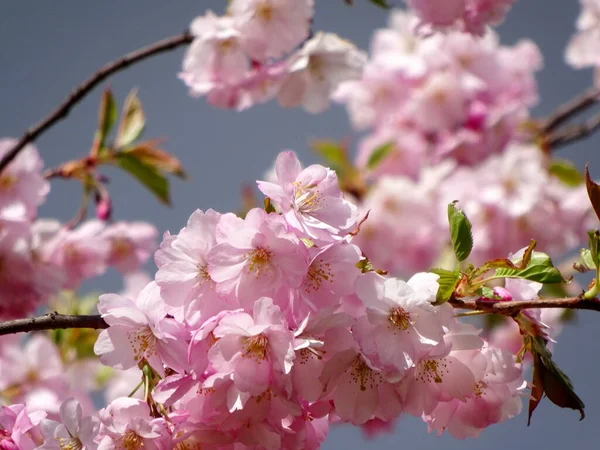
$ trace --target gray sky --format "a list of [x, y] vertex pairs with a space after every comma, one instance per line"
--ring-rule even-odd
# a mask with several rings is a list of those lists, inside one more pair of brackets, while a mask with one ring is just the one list
[[[166, 137], [165, 148], [181, 158], [191, 180], [172, 182], [173, 209], [163, 208], [139, 184], [115, 171], [109, 171], [116, 219], [150, 221], [161, 231], [178, 232], [194, 209], [214, 208], [223, 212], [238, 209], [241, 183], [259, 179], [281, 149], [294, 149], [305, 163], [315, 161], [306, 144], [314, 137], [353, 137], [344, 108], [334, 107], [324, 115], [312, 116], [300, 110], [283, 111], [275, 104], [260, 105], [242, 114], [214, 109], [201, 100], [192, 99], [176, 76], [180, 69], [183, 49], [139, 64], [107, 81], [121, 104], [129, 89], [137, 87], [147, 115], [147, 138]], [[3, 106], [0, 110], [0, 136], [17, 136], [52, 110], [73, 88], [104, 63], [134, 49], [179, 32], [208, 8], [222, 12], [225, 0], [181, 0], [168, 2], [158, 0], [100, 1], [64, 0], [0, 2], [0, 93]], [[359, 431], [346, 427], [333, 428], [324, 449], [409, 449], [515, 449], [528, 448], [563, 449], [576, 443], [583, 448], [597, 448], [600, 437], [600, 391], [595, 384], [600, 368], [600, 316], [589, 313], [581, 314], [578, 323], [564, 330], [555, 353], [556, 360], [572, 379], [586, 406], [587, 419], [580, 423], [576, 412], [558, 409], [545, 399], [534, 415], [532, 427], [527, 428], [525, 415], [486, 430], [478, 440], [461, 441], [427, 434], [424, 422], [408, 417], [398, 422], [396, 433], [365, 443]], [[575, 0], [519, 0], [500, 30], [503, 43], [510, 44], [526, 36], [539, 44], [545, 57], [545, 70], [538, 76], [542, 102], [535, 112], [541, 116], [590, 84], [591, 73], [571, 71], [563, 62], [563, 49], [573, 30], [579, 6]], [[66, 118], [36, 142], [46, 165], [53, 166], [89, 152], [101, 89], [97, 89]], [[386, 24], [387, 13], [360, 0], [354, 8], [345, 7], [342, 0], [317, 0], [315, 30], [334, 31], [367, 50], [371, 31]], [[75, 182], [53, 181], [50, 199], [41, 209], [41, 215], [68, 219], [77, 209], [81, 194]], [[595, 137], [561, 152], [581, 166], [590, 160], [592, 173], [600, 177], [599, 138]], [[121, 289], [118, 279], [112, 274], [88, 285], [103, 292]]]

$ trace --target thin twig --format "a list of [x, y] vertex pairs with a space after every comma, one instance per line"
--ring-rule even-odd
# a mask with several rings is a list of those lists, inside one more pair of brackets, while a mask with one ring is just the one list
[[600, 88], [593, 87], [578, 95], [560, 107], [545, 120], [542, 122], [541, 131], [542, 134], [549, 134], [561, 125], [566, 122], [579, 113], [594, 105], [594, 104], [600, 100]]
[[41, 317], [27, 318], [0, 322], [0, 335], [14, 334], [15, 333], [47, 330], [76, 328], [80, 328], [101, 329], [108, 328], [108, 325], [100, 315], [64, 315], [54, 312]]
[[574, 309], [600, 311], [600, 301], [596, 298], [590, 300], [586, 300], [579, 297], [567, 297], [569, 298], [549, 299], [539, 299], [511, 301], [501, 301], [486, 299], [467, 299], [453, 298], [448, 301], [455, 308], [472, 310], [505, 315], [512, 315], [524, 309], [537, 308], [557, 308]]
[[194, 38], [187, 29], [182, 34], [167, 38], [127, 54], [116, 60], [108, 63], [94, 73], [85, 81], [73, 90], [69, 96], [52, 112], [38, 123], [28, 129], [19, 140], [0, 160], [0, 174], [12, 160], [13, 160], [26, 145], [33, 142], [44, 132], [57, 122], [65, 118], [74, 106], [78, 103], [95, 87], [109, 76], [151, 56], [175, 49], [180, 46], [190, 44]]
[[549, 135], [546, 142], [549, 148], [556, 149], [560, 147], [574, 142], [587, 137], [600, 128], [600, 114], [599, 114], [582, 123], [566, 126], [554, 133]]

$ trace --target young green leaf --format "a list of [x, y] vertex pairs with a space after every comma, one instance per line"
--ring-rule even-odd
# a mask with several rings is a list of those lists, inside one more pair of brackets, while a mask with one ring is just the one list
[[502, 268], [496, 269], [494, 276], [497, 278], [521, 278], [546, 284], [547, 283], [561, 283], [565, 281], [560, 272], [556, 267], [554, 267], [551, 259], [547, 254], [540, 252], [532, 252], [529, 262], [525, 268]]
[[117, 106], [111, 91], [107, 89], [103, 92], [98, 114], [98, 123], [92, 148], [92, 156], [97, 156], [104, 149], [107, 137], [117, 119], [118, 113]]
[[589, 230], [588, 233], [588, 248], [590, 252], [590, 256], [594, 264], [594, 268], [598, 266], [600, 254], [600, 230]]
[[342, 178], [352, 165], [348, 158], [347, 150], [341, 143], [331, 140], [313, 140], [310, 145], [314, 152], [318, 154], [323, 160], [325, 164], [337, 173], [338, 177]]
[[456, 202], [448, 204], [448, 219], [450, 227], [450, 231], [451, 239], [455, 255], [458, 261], [462, 262], [469, 256], [472, 250], [473, 246], [472, 227], [471, 223], [462, 210], [458, 209], [455, 204]]
[[134, 177], [151, 191], [159, 200], [162, 204], [170, 205], [169, 187], [167, 178], [155, 169], [131, 155], [124, 153], [120, 153], [116, 155], [116, 165], [120, 167]]
[[379, 7], [386, 9], [390, 9], [391, 7], [391, 5], [385, 0], [369, 0], [370, 2]]
[[129, 145], [139, 138], [145, 126], [145, 117], [141, 103], [137, 96], [137, 91], [132, 89], [125, 101], [124, 108], [115, 144], [118, 149]]
[[591, 179], [588, 168], [586, 163], [585, 172], [585, 178], [587, 191], [593, 208], [597, 216], [600, 220], [600, 186]]
[[129, 155], [160, 172], [164, 172], [172, 174], [180, 178], [185, 178], [186, 175], [184, 171], [181, 163], [176, 157], [154, 146], [157, 145], [152, 141], [145, 141], [139, 143], [134, 146], [121, 151], [120, 153]]
[[556, 159], [551, 161], [548, 169], [550, 174], [556, 177], [567, 186], [575, 187], [581, 185], [584, 181], [584, 177], [574, 164], [567, 160]]
[[376, 169], [389, 154], [394, 148], [394, 143], [387, 143], [380, 146], [375, 149], [370, 156], [367, 162], [367, 167], [370, 171]]
[[574, 269], [582, 273], [588, 272], [589, 271], [596, 270], [596, 261], [593, 259], [591, 251], [588, 249], [580, 249], [580, 261], [573, 264]]
[[435, 304], [440, 305], [448, 301], [451, 297], [454, 291], [462, 276], [460, 272], [451, 271], [444, 269], [431, 269], [430, 272], [438, 275], [439, 277], [437, 281], [439, 286], [436, 296], [436, 300]]

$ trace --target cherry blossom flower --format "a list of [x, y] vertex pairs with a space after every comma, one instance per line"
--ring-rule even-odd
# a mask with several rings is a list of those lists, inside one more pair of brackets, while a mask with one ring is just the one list
[[293, 337], [280, 310], [270, 298], [264, 297], [254, 303], [253, 317], [243, 312], [233, 313], [223, 317], [213, 332], [214, 336], [219, 339], [211, 349], [209, 353], [209, 359], [217, 371], [227, 374], [231, 373], [236, 387], [242, 391], [255, 395], [263, 393], [274, 381], [275, 373], [289, 374], [294, 360]]
[[310, 22], [313, 14], [314, 0], [233, 0], [230, 4], [228, 9], [237, 28], [243, 36], [243, 47], [253, 60], [263, 61], [269, 58], [278, 58], [289, 52], [309, 36]]
[[[49, 183], [42, 175], [43, 163], [36, 148], [29, 143], [6, 168], [0, 177], [0, 218], [5, 215], [13, 218], [22, 217], [31, 220], [36, 216], [37, 209], [44, 201], [50, 189]], [[17, 142], [14, 138], [1, 138], [0, 143], [0, 157], [4, 156]]]
[[581, 11], [577, 21], [577, 32], [571, 39], [566, 49], [565, 56], [567, 63], [578, 69], [586, 67], [594, 67], [600, 65], [600, 50], [597, 45], [600, 38], [600, 2], [597, 0], [580, 0], [581, 7]]
[[98, 429], [98, 423], [96, 418], [90, 417], [84, 417], [81, 405], [75, 399], [71, 398], [64, 401], [60, 408], [60, 422], [48, 420], [42, 421], [41, 430], [44, 437], [44, 444], [38, 450], [53, 450], [68, 449], [95, 450], [99, 446], [94, 441], [97, 435]]
[[282, 289], [298, 288], [302, 284], [308, 268], [308, 253], [304, 244], [294, 235], [287, 231], [286, 223], [279, 215], [266, 213], [261, 209], [255, 208], [248, 212], [244, 220], [230, 216], [221, 220], [217, 227], [217, 244], [208, 252], [208, 274], [217, 284], [218, 291], [226, 295], [233, 295], [246, 310], [251, 310], [254, 302], [261, 296], [272, 295]]
[[281, 208], [284, 217], [289, 226], [312, 239], [321, 242], [328, 242], [341, 239], [344, 233], [349, 232], [356, 222], [358, 215], [356, 207], [350, 202], [345, 200], [338, 184], [337, 174], [333, 171], [320, 165], [313, 165], [303, 169], [295, 153], [289, 151], [280, 153], [276, 163], [277, 183], [258, 181], [258, 188]]
[[319, 32], [306, 42], [303, 47], [290, 57], [288, 61], [288, 72], [284, 77], [277, 97], [281, 106], [290, 107], [301, 105], [310, 113], [322, 113], [329, 105], [329, 97], [342, 82], [359, 78], [366, 60], [366, 55], [358, 50], [350, 42], [343, 40], [334, 34]]
[[155, 371], [163, 373], [163, 364], [174, 369], [183, 366], [187, 352], [187, 341], [189, 333], [184, 326], [171, 319], [166, 317], [166, 309], [157, 285], [153, 282], [146, 286], [134, 301], [116, 294], [105, 294], [99, 298], [98, 310], [107, 323], [109, 327], [101, 332], [94, 346], [94, 350], [104, 364], [121, 370], [125, 370], [145, 361], [149, 363]]
[[32, 450], [37, 447], [36, 443], [39, 439], [39, 430], [38, 425], [45, 416], [43, 411], [28, 413], [25, 404], [15, 404], [7, 406], [0, 406], [0, 447], [4, 450]]
[[110, 251], [107, 258], [107, 264], [116, 268], [123, 273], [128, 273], [139, 269], [141, 265], [147, 261], [156, 249], [156, 241], [157, 232], [156, 228], [149, 224], [142, 222], [118, 222], [108, 226], [102, 233], [102, 238], [108, 240], [110, 247]]

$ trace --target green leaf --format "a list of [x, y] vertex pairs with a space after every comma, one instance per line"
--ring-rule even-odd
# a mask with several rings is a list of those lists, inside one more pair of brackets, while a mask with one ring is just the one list
[[375, 5], [384, 9], [390, 9], [391, 7], [391, 5], [385, 0], [368, 0]]
[[588, 168], [586, 163], [585, 172], [585, 178], [587, 191], [593, 208], [597, 216], [600, 220], [600, 186], [591, 179]]
[[574, 269], [582, 273], [588, 272], [596, 269], [596, 262], [592, 256], [591, 250], [587, 249], [580, 249], [580, 261], [573, 264]]
[[580, 421], [585, 417], [584, 404], [574, 391], [572, 383], [568, 376], [560, 369], [552, 359], [552, 353], [547, 349], [545, 341], [540, 337], [536, 337], [531, 340], [532, 343], [531, 348], [534, 359], [534, 389], [531, 394], [536, 394], [530, 402], [529, 418], [544, 394], [556, 405], [563, 408], [571, 408], [580, 412]]
[[550, 174], [555, 176], [566, 185], [574, 187], [581, 185], [585, 181], [583, 174], [576, 168], [574, 164], [567, 160], [557, 159], [551, 161], [548, 169]]
[[120, 152], [129, 155], [160, 172], [165, 172], [173, 174], [180, 178], [185, 178], [186, 176], [181, 163], [176, 157], [156, 147], [156, 143], [152, 141], [145, 141], [139, 143]]
[[336, 172], [339, 179], [343, 179], [354, 171], [353, 165], [349, 159], [347, 149], [344, 144], [336, 141], [322, 139], [324, 140], [315, 140], [310, 143], [310, 146], [314, 152], [322, 158], [324, 165], [330, 168]]
[[93, 145], [92, 150], [93, 155], [96, 156], [104, 149], [107, 137], [117, 119], [118, 113], [117, 106], [111, 91], [107, 88], [102, 95], [98, 116], [98, 123]]
[[462, 210], [458, 209], [455, 205], [456, 201], [448, 205], [448, 219], [450, 227], [450, 233], [454, 252], [458, 261], [462, 262], [468, 257], [471, 252], [473, 247], [472, 226], [470, 222]]
[[134, 177], [151, 191], [159, 200], [162, 204], [170, 205], [169, 188], [168, 181], [166, 177], [150, 166], [130, 155], [125, 153], [120, 153], [116, 155], [116, 164]]
[[435, 304], [440, 305], [448, 301], [451, 297], [462, 276], [460, 272], [451, 271], [444, 269], [433, 269], [429, 272], [439, 275], [439, 278], [437, 281], [439, 285], [439, 288], [436, 295], [436, 300]]
[[373, 170], [377, 168], [381, 163], [395, 147], [394, 143], [390, 142], [380, 146], [375, 149], [371, 154], [367, 162], [367, 167], [369, 170]]
[[119, 129], [115, 143], [117, 148], [125, 147], [129, 145], [139, 138], [145, 126], [145, 117], [141, 103], [137, 96], [137, 91], [132, 89], [125, 101], [123, 113], [120, 124]]
[[565, 281], [560, 272], [556, 267], [554, 267], [551, 259], [547, 254], [540, 252], [532, 252], [530, 260], [525, 268], [500, 268], [495, 271], [494, 277], [499, 278], [520, 278], [543, 283], [561, 283]]
[[600, 254], [600, 230], [589, 230], [588, 233], [588, 248], [590, 252], [590, 256], [594, 264], [594, 267], [597, 267], [598, 265]]

